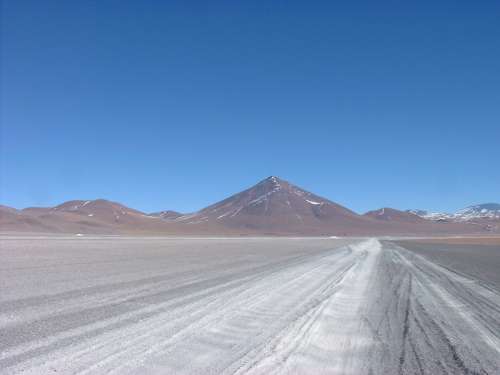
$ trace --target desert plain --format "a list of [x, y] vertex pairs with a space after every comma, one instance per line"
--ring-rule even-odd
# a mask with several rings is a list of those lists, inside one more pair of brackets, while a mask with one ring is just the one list
[[500, 280], [496, 271], [500, 268], [500, 241], [496, 239], [457, 239], [299, 238], [189, 238], [98, 236], [3, 235], [0, 240], [0, 374], [270, 374], [500, 374]]

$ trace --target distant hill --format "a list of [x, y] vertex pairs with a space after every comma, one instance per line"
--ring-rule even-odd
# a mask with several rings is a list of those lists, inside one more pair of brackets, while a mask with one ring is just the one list
[[422, 224], [426, 222], [426, 220], [418, 215], [411, 212], [394, 209], [385, 207], [377, 210], [367, 212], [363, 215], [373, 219], [386, 221], [390, 222], [411, 223], [418, 223]]
[[0, 224], [1, 230], [13, 230], [54, 232], [71, 233], [110, 233], [162, 231], [161, 225], [157, 225], [161, 220], [157, 217], [153, 217], [115, 202], [102, 199], [95, 200], [76, 200], [68, 201], [54, 207], [31, 207], [17, 211], [17, 216], [11, 216], [7, 221], [6, 217]]
[[162, 211], [151, 213], [150, 212], [149, 216], [158, 217], [162, 219], [167, 220], [169, 221], [174, 220], [182, 216], [183, 214], [176, 211], [170, 210], [165, 210], [167, 211]]

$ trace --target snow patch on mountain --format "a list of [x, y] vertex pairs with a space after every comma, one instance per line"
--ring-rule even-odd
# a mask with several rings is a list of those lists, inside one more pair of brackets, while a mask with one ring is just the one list
[[480, 218], [495, 219], [500, 219], [500, 204], [492, 203], [488, 203], [484, 204], [481, 204], [467, 207], [463, 209], [456, 212], [455, 216], [463, 219], [464, 220], [468, 220]]
[[322, 203], [323, 202], [318, 202], [305, 199], [307, 200], [305, 201], [313, 205], [321, 205]]

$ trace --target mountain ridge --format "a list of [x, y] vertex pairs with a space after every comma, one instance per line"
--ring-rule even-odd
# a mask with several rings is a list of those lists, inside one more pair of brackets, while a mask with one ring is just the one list
[[104, 199], [67, 201], [53, 207], [30, 207], [19, 210], [6, 206], [0, 206], [0, 231], [20, 231], [76, 233], [145, 233], [172, 234], [277, 235], [393, 235], [464, 233], [483, 233], [500, 232], [498, 222], [499, 217], [490, 213], [497, 209], [497, 203], [469, 206], [460, 213], [461, 217], [469, 217], [481, 215], [473, 220], [459, 220], [444, 214], [432, 214], [422, 210], [399, 210], [387, 207], [371, 211], [361, 215], [337, 203], [308, 191], [276, 176], [269, 176], [250, 187], [192, 213], [183, 214], [176, 211], [166, 210], [148, 214], [116, 202]]
[[411, 213], [412, 213], [428, 220], [441, 221], [445, 220], [458, 222], [463, 221], [470, 221], [478, 219], [500, 219], [500, 204], [496, 203], [484, 203], [482, 204], [472, 205], [458, 210], [453, 213], [441, 212], [431, 212], [424, 210], [415, 209], [405, 211]]

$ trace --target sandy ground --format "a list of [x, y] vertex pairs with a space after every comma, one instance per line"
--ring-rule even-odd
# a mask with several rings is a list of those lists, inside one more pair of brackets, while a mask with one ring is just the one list
[[468, 245], [479, 245], [500, 246], [500, 236], [494, 237], [481, 236], [473, 237], [440, 237], [421, 239], [416, 240], [413, 242], [436, 244], [445, 244]]
[[460, 243], [411, 241], [398, 241], [397, 243], [407, 249], [424, 256], [431, 261], [437, 263], [442, 266], [448, 268], [489, 285], [500, 291], [500, 244], [477, 244]]
[[[371, 239], [357, 240], [309, 239], [209, 239], [17, 237], [3, 238], [0, 243], [0, 374], [105, 374], [233, 374], [238, 373], [355, 374], [500, 374], [500, 293], [493, 283], [484, 282], [476, 273], [451, 267], [401, 243]], [[500, 263], [500, 254], [491, 254], [489, 263]], [[476, 252], [472, 245], [469, 258], [474, 260]]]

